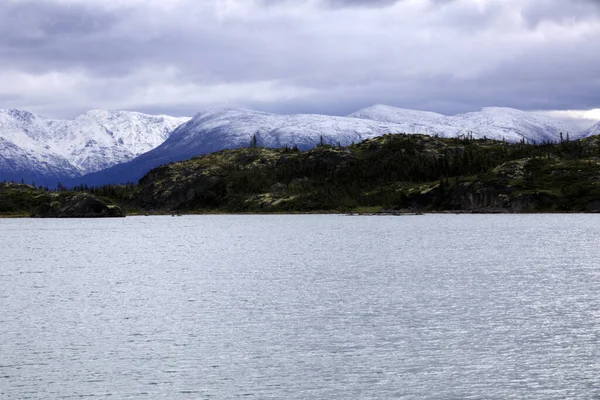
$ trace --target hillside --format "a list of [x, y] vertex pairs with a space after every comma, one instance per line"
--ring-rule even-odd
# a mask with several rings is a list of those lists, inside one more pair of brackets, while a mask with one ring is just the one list
[[405, 210], [484, 212], [521, 212], [600, 211], [600, 139], [596, 137], [557, 144], [534, 145], [512, 144], [490, 140], [448, 139], [417, 135], [385, 135], [346, 147], [321, 146], [304, 152], [287, 149], [249, 148], [223, 151], [156, 168], [141, 179], [134, 200], [142, 208], [150, 210], [175, 210], [185, 212], [221, 211], [226, 212], [292, 212], [378, 210]]
[[208, 110], [197, 114], [193, 119], [177, 128], [163, 144], [129, 162], [71, 181], [76, 184], [81, 182], [94, 185], [106, 183], [115, 183], [136, 182], [151, 169], [166, 163], [184, 160], [192, 157], [226, 149], [246, 148], [255, 136], [259, 145], [274, 148], [297, 146], [303, 150], [314, 148], [321, 140], [325, 143], [346, 145], [383, 134], [402, 132], [403, 125], [362, 119], [321, 115], [281, 115], [242, 109], [222, 109]]
[[37, 218], [93, 218], [116, 217], [125, 217], [125, 213], [122, 208], [109, 199], [98, 197], [90, 193], [67, 191], [50, 191], [35, 187], [31, 185], [1, 182], [0, 187], [0, 216], [11, 216], [20, 217], [29, 216]]
[[[154, 169], [144, 176], [137, 185], [108, 185], [97, 187], [77, 186], [74, 192], [52, 192], [30, 186], [11, 183], [0, 184], [0, 214], [35, 214], [40, 205], [57, 203], [60, 210], [67, 210], [71, 201], [87, 203], [89, 199], [75, 196], [79, 192], [88, 193], [108, 204], [115, 203], [135, 213], [272, 212], [425, 212], [438, 211], [471, 212], [600, 212], [600, 140], [598, 136], [554, 144], [530, 144], [466, 138], [440, 138], [423, 135], [396, 134], [376, 137], [345, 147], [322, 144], [307, 151], [289, 147], [279, 148], [248, 147], [221, 151], [179, 162], [169, 163]], [[46, 214], [59, 211], [46, 207]]]
[[226, 149], [245, 148], [255, 136], [259, 146], [276, 148], [297, 146], [301, 150], [311, 149], [322, 141], [326, 144], [346, 146], [367, 139], [391, 133], [426, 134], [449, 138], [467, 135], [477, 138], [486, 138], [516, 142], [555, 142], [559, 140], [561, 132], [565, 135], [569, 132], [572, 140], [580, 134], [580, 129], [553, 118], [519, 110], [504, 108], [485, 108], [478, 112], [449, 116], [428, 112], [401, 109], [387, 106], [374, 106], [343, 117], [312, 114], [296, 114], [286, 115], [231, 108], [206, 110], [195, 115], [192, 120], [179, 126], [160, 146], [130, 161], [69, 181], [69, 185], [84, 183], [90, 185], [114, 184], [138, 181], [148, 171], [163, 164], [188, 159], [192, 157]]

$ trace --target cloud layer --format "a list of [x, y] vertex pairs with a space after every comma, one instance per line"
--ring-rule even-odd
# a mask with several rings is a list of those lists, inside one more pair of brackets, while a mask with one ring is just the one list
[[375, 103], [450, 113], [469, 111], [492, 105], [549, 110], [599, 108], [600, 100], [600, 2], [592, 0], [356, 0], [129, 0], [114, 2], [97, 0], [4, 0], [0, 5], [0, 108], [22, 108], [57, 116], [70, 116], [91, 108], [127, 109], [185, 115], [216, 105], [242, 106], [280, 112], [312, 112], [344, 114]]

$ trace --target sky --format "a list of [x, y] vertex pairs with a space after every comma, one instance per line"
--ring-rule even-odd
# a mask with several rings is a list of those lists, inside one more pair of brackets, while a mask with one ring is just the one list
[[272, 112], [344, 115], [375, 103], [452, 114], [477, 110], [487, 106], [512, 107], [527, 110], [542, 110], [559, 115], [600, 119], [600, 36], [600, 0], [118, 0], [0, 0], [0, 108], [23, 109], [53, 117], [71, 117], [90, 109], [119, 109], [184, 116], [212, 107], [243, 107]]

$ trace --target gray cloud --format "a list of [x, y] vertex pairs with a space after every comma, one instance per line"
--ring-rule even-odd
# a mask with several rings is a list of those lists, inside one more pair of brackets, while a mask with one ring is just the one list
[[561, 2], [554, 0], [540, 0], [524, 5], [522, 11], [522, 16], [529, 26], [535, 28], [541, 23], [548, 21], [552, 21], [564, 24], [574, 24], [583, 20], [589, 19], [590, 15], [598, 14], [600, 11], [600, 2], [595, 0], [577, 0], [569, 2]]
[[600, 62], [600, 3], [592, 0], [489, 0], [483, 3], [472, 0], [373, 1], [339, 0], [276, 1], [272, 0], [138, 0], [116, 5], [100, 0], [7, 1], [0, 4], [0, 108], [18, 107], [53, 115], [71, 115], [89, 108], [123, 108], [185, 115], [211, 105], [237, 105], [282, 112], [320, 112], [344, 114], [375, 102], [452, 113], [493, 105], [531, 109], [600, 108], [600, 76], [596, 67]]
[[335, 7], [383, 7], [390, 6], [401, 0], [328, 0], [328, 4]]
[[[323, 0], [323, 4], [330, 6], [337, 7], [358, 7], [375, 8], [388, 7], [405, 0]], [[454, 1], [456, 0], [424, 0], [424, 1], [434, 5], [443, 5]]]
[[82, 4], [57, 4], [46, 2], [9, 2], [4, 4], [0, 16], [2, 22], [0, 26], [3, 41], [17, 38], [30, 39], [55, 38], [59, 36], [76, 35], [87, 35], [105, 30], [110, 27], [117, 16], [100, 9]]
[[[354, 7], [377, 8], [389, 6], [404, 0], [320, 0], [316, 3], [321, 6], [339, 8]], [[275, 7], [292, 3], [298, 0], [260, 0], [260, 3], [268, 6]], [[437, 2], [441, 0], [433, 0]]]
[[[112, 28], [127, 18], [127, 13], [124, 9], [117, 13], [83, 4], [56, 4], [48, 2], [10, 2], [0, 6], [0, 57], [4, 62], [4, 67], [13, 66], [25, 71], [40, 73], [50, 70], [60, 70], [80, 67], [87, 68], [93, 65], [101, 66], [110, 54], [107, 50], [114, 48], [111, 42], [105, 35], [111, 32]], [[126, 54], [112, 54], [118, 57]]]

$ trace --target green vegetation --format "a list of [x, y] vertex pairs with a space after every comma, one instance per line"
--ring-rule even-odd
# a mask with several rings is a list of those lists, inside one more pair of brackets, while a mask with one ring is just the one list
[[[600, 138], [594, 137], [576, 141], [564, 140], [560, 143], [532, 144], [521, 143], [515, 144], [489, 140], [475, 140], [469, 137], [448, 139], [418, 135], [383, 135], [346, 147], [319, 144], [314, 150], [302, 152], [296, 148], [270, 149], [257, 147], [257, 140], [253, 138], [248, 148], [223, 151], [160, 167], [151, 171], [136, 185], [106, 186], [101, 188], [76, 187], [75, 190], [111, 199], [131, 213], [152, 212], [236, 212], [376, 212], [384, 210], [402, 212], [429, 211], [478, 212], [600, 212]], [[36, 188], [30, 187], [6, 200], [0, 193], [0, 212], [27, 210], [36, 204]]]
[[34, 208], [40, 205], [43, 201], [45, 191], [30, 185], [11, 183], [0, 183], [0, 215], [7, 216], [29, 216]]
[[321, 144], [311, 151], [300, 152], [295, 149], [270, 149], [254, 147], [224, 151], [160, 167], [147, 174], [139, 183], [138, 205], [144, 209], [195, 212], [221, 211], [226, 212], [373, 212], [378, 210], [421, 211], [532, 212], [593, 211], [600, 207], [600, 146], [597, 138], [551, 144], [512, 144], [489, 140], [475, 140], [471, 138], [444, 139], [420, 135], [386, 135], [346, 147], [334, 147]]
[[42, 218], [51, 217], [59, 218], [72, 217], [79, 218], [102, 217], [125, 217], [125, 212], [110, 199], [100, 198], [89, 193], [63, 190], [59, 191], [51, 191], [30, 185], [18, 184], [12, 183], [0, 183], [0, 216], [11, 217], [33, 216]]

